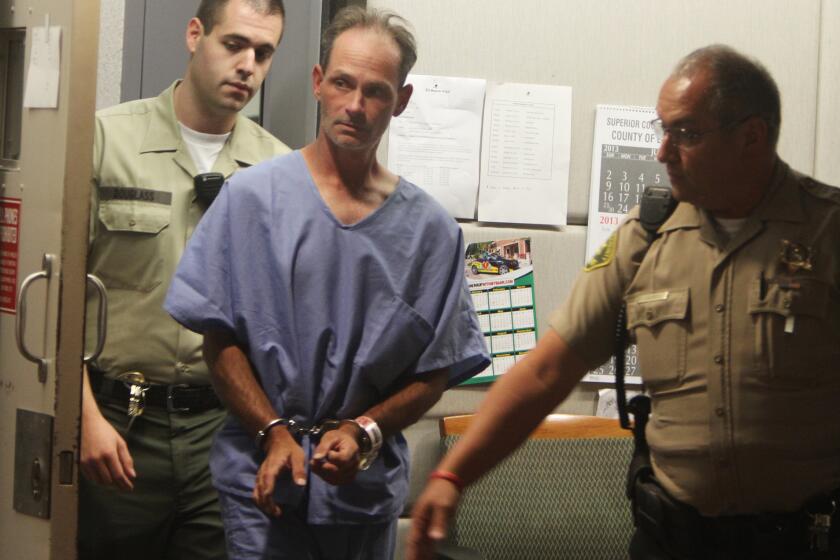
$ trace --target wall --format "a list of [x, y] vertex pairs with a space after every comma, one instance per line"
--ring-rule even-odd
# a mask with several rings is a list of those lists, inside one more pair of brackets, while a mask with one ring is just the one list
[[100, 31], [99, 35], [96, 108], [100, 109], [114, 105], [120, 102], [122, 76], [123, 38], [125, 11], [125, 0], [100, 0]]
[[840, 118], [840, 56], [840, 0], [823, 0], [822, 5], [820, 55], [816, 146], [815, 155], [815, 177], [834, 185], [840, 185], [840, 131], [838, 127]]
[[[539, 331], [546, 333], [548, 313], [561, 303], [583, 262], [595, 110], [597, 103], [655, 106], [659, 86], [679, 58], [697, 47], [716, 42], [728, 44], [761, 60], [775, 77], [782, 93], [783, 123], [778, 151], [794, 168], [840, 185], [840, 159], [835, 156], [840, 146], [837, 124], [840, 120], [840, 57], [833, 55], [840, 47], [840, 0], [678, 0], [422, 0], [369, 0], [369, 6], [394, 10], [414, 25], [420, 48], [415, 73], [485, 78], [489, 80], [564, 85], [573, 87], [572, 139], [568, 227], [503, 229], [473, 222], [462, 224], [467, 241], [526, 235], [532, 238]], [[596, 391], [604, 385], [582, 384], [559, 410], [577, 413], [592, 413]], [[450, 391], [439, 408], [446, 413], [468, 411], [480, 398], [472, 388]]]

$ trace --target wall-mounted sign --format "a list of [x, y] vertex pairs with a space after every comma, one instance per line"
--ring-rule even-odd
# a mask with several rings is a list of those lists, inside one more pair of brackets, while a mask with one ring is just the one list
[[19, 260], [19, 242], [21, 199], [0, 197], [0, 311], [12, 314], [16, 313], [18, 266]]

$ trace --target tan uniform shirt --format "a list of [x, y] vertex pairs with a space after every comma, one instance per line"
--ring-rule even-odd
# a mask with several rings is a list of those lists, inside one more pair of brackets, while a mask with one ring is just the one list
[[593, 262], [577, 281], [568, 300], [552, 317], [551, 325], [593, 369], [609, 358], [617, 314], [623, 301], [627, 303], [629, 332], [638, 344], [642, 377], [652, 397], [653, 412], [647, 430], [655, 473], [666, 489], [675, 497], [698, 508], [705, 515], [792, 511], [816, 493], [840, 487], [840, 256], [840, 190], [795, 173], [780, 160], [769, 193], [731, 240], [718, 232], [710, 215], [687, 203], [679, 205], [649, 249], [635, 209], [600, 254], [600, 266]]
[[[181, 138], [173, 106], [173, 94], [177, 82], [157, 97], [125, 103], [97, 113], [94, 152], [94, 185], [88, 270], [102, 280], [107, 288], [109, 307], [106, 345], [95, 365], [110, 376], [132, 370], [141, 371], [149, 380], [159, 383], [208, 384], [209, 373], [201, 355], [202, 337], [178, 325], [164, 310], [162, 306], [171, 278], [188, 240], [203, 214], [203, 207], [196, 199], [193, 183], [196, 168]], [[287, 147], [252, 121], [240, 116], [213, 168], [227, 177], [239, 169], [289, 151]], [[86, 334], [87, 350], [92, 350], [96, 335], [96, 298], [89, 291]]]

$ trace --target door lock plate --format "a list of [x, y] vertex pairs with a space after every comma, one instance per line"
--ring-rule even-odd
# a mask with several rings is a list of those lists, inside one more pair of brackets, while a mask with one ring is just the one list
[[14, 490], [14, 510], [24, 514], [47, 519], [50, 515], [51, 465], [52, 454], [53, 417], [46, 414], [18, 409], [16, 420]]

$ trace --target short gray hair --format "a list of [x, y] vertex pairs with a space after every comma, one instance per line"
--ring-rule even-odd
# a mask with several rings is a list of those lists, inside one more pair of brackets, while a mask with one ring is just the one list
[[672, 77], [694, 76], [698, 71], [706, 70], [710, 72], [711, 83], [708, 88], [706, 100], [708, 108], [721, 124], [731, 123], [751, 115], [757, 115], [765, 122], [768, 129], [768, 140], [771, 147], [775, 149], [779, 136], [781, 121], [781, 110], [779, 90], [773, 78], [764, 66], [759, 62], [738, 52], [727, 45], [714, 44], [696, 50], [680, 60], [672, 73]]
[[416, 41], [408, 26], [408, 22], [400, 16], [392, 12], [365, 8], [358, 6], [349, 6], [340, 10], [324, 32], [321, 43], [321, 58], [320, 62], [322, 69], [326, 70], [334, 43], [337, 37], [344, 32], [354, 28], [373, 29], [383, 32], [391, 38], [398, 46], [400, 53], [400, 64], [398, 72], [399, 86], [404, 85], [407, 76], [417, 59], [417, 50]]

